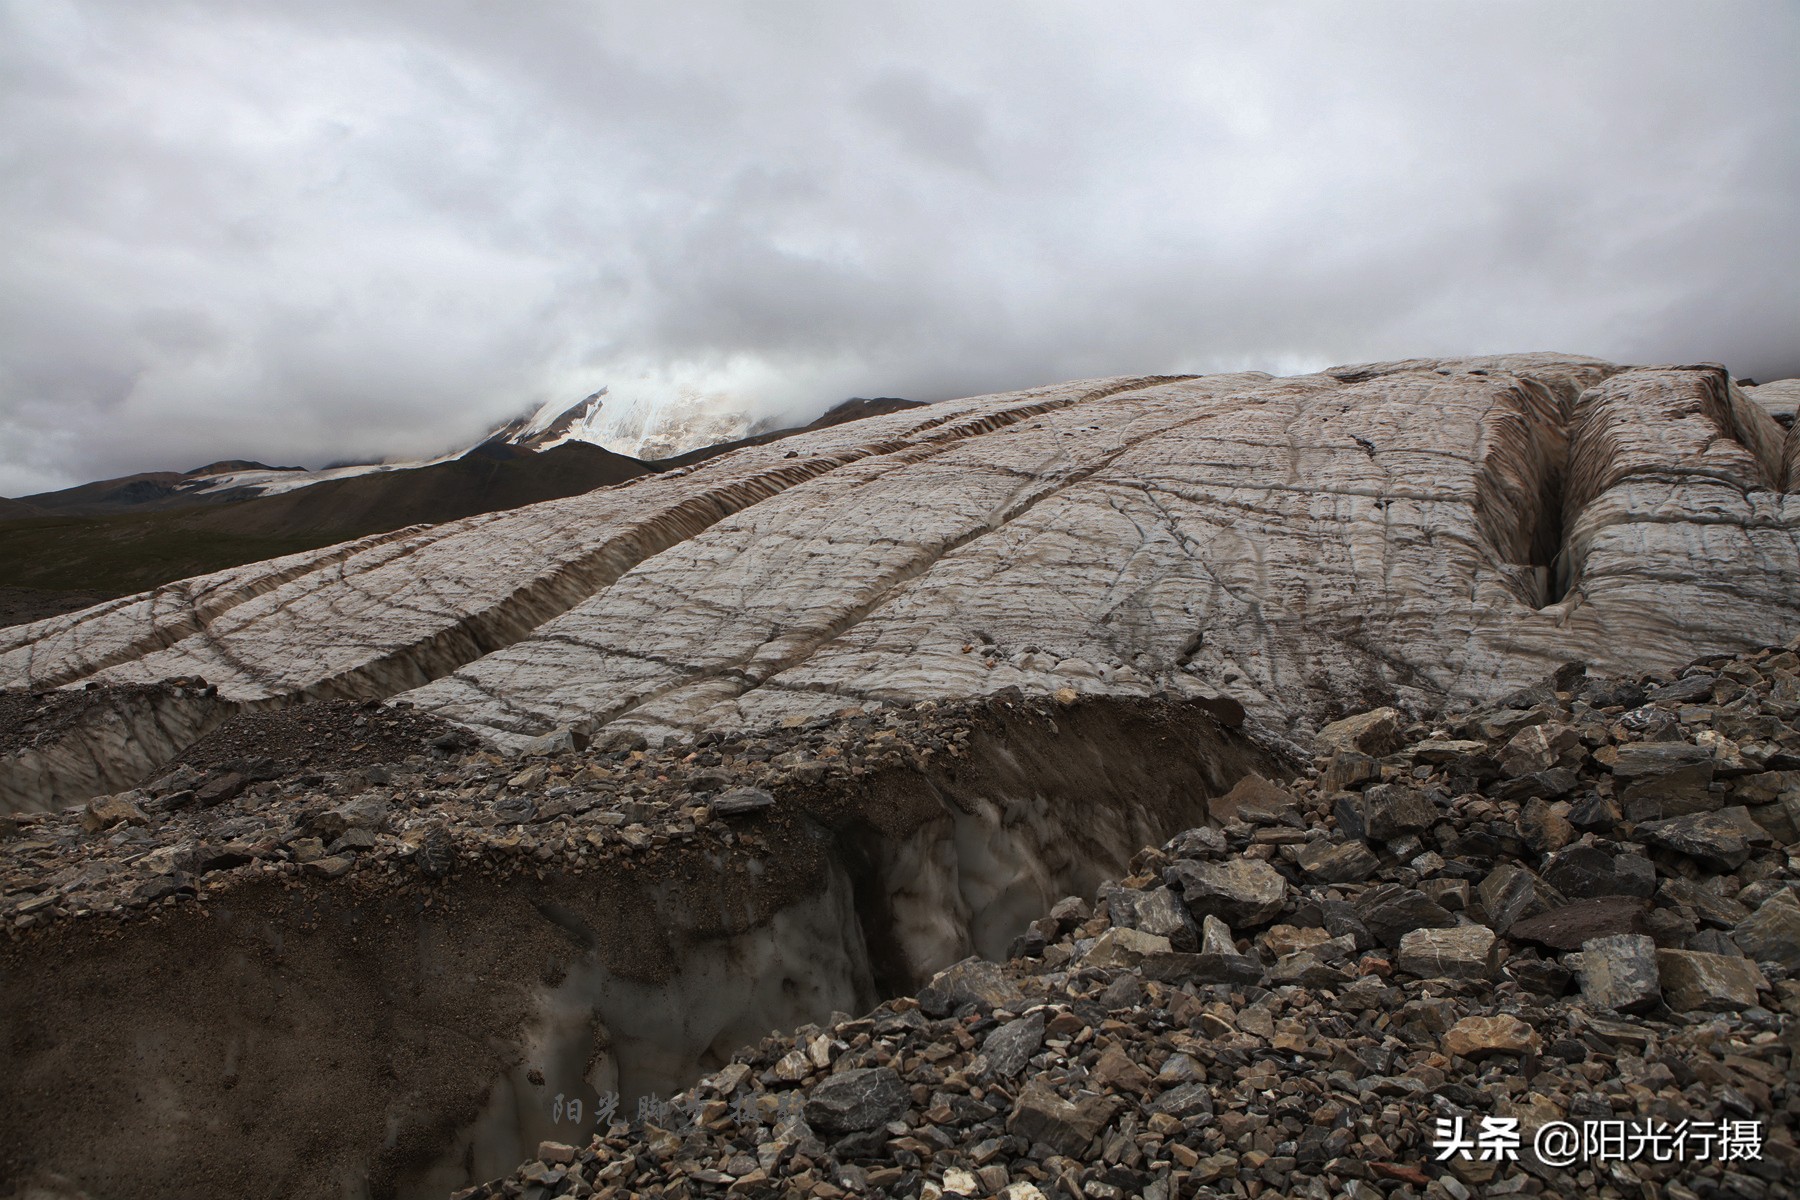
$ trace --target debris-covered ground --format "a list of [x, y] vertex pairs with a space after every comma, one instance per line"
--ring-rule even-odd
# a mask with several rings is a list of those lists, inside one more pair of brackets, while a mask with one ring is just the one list
[[1391, 709], [1356, 716], [1322, 731], [1315, 770], [1288, 785], [1252, 777], [1213, 804], [1213, 822], [1139, 854], [1127, 879], [1058, 905], [1020, 938], [1008, 963], [965, 962], [866, 1016], [770, 1037], [645, 1119], [617, 1120], [586, 1143], [547, 1143], [515, 1174], [462, 1196], [849, 1196], [1089, 1197], [1294, 1196], [1364, 1200], [1521, 1195], [1667, 1198], [1791, 1196], [1800, 1166], [1800, 857], [1800, 644], [1695, 663], [1676, 677], [1625, 683], [1589, 678], [1578, 668], [1446, 728], [1410, 727]]
[[[866, 712], [857, 707], [799, 726], [654, 750], [638, 744], [607, 750], [577, 748], [570, 734], [552, 736], [522, 758], [502, 757], [459, 728], [399, 706], [332, 701], [237, 715], [187, 749], [175, 765], [144, 785], [56, 813], [0, 815], [0, 918], [17, 933], [64, 918], [131, 917], [226, 889], [259, 875], [425, 879], [443, 878], [459, 863], [500, 870], [579, 869], [591, 859], [655, 855], [664, 849], [738, 844], [730, 819], [776, 807], [769, 791], [960, 753], [984, 704]], [[78, 693], [45, 693], [31, 709], [51, 717], [83, 697]]]
[[[685, 1086], [762, 1033], [917, 990], [932, 970], [972, 951], [1004, 958], [1009, 939], [1060, 896], [1123, 873], [1136, 848], [1204, 819], [1205, 803], [1251, 771], [1278, 776], [1282, 763], [1202, 703], [1003, 692], [979, 702], [857, 706], [772, 729], [655, 748], [554, 736], [510, 758], [397, 705], [310, 704], [223, 720], [149, 783], [52, 813], [0, 817], [0, 1008], [18, 1018], [0, 1046], [0, 1194], [23, 1183], [103, 1196], [339, 1195], [336, 1180], [351, 1179], [371, 1196], [437, 1197], [511, 1169], [556, 1131], [556, 1096], [616, 1087], [626, 1103]], [[108, 1155], [92, 1155], [92, 1129], [108, 1129]]]
[[[1326, 728], [1312, 769], [1287, 783], [1255, 774], [1210, 803], [1212, 821], [1139, 853], [1125, 878], [1059, 904], [1020, 936], [1007, 963], [966, 962], [869, 1014], [771, 1037], [663, 1108], [623, 1106], [591, 1142], [545, 1143], [535, 1162], [466, 1196], [1190, 1196], [1427, 1197], [1529, 1194], [1668, 1198], [1793, 1195], [1800, 1022], [1800, 792], [1800, 644], [1695, 663], [1676, 677], [1612, 682], [1572, 668], [1502, 705], [1427, 726], [1381, 709]], [[565, 733], [510, 759], [406, 708], [332, 703], [236, 717], [190, 747], [181, 764], [145, 785], [56, 814], [0, 817], [0, 916], [15, 946], [89, 924], [161, 920], [270, 878], [425, 893], [462, 874], [569, 871], [780, 844], [784, 795], [827, 806], [857, 776], [955, 759], [995, 714], [992, 705], [853, 709], [791, 727], [668, 747], [580, 746]], [[1547, 1129], [1602, 1139], [1559, 1166], [1539, 1161]], [[1019, 715], [1054, 731], [1067, 702], [1013, 696]], [[42, 722], [78, 700], [51, 697], [21, 713]], [[1460, 1137], [1472, 1152], [1440, 1157]]]
[[[494, 874], [582, 872], [607, 864], [646, 867], [696, 851], [756, 856], [791, 835], [796, 822], [858, 820], [897, 835], [941, 808], [928, 797], [924, 814], [860, 791], [853, 783], [960, 761], [984, 732], [995, 744], [1053, 743], [1063, 721], [1103, 712], [1098, 739], [1182, 740], [1183, 754], [1163, 757], [1167, 808], [1217, 783], [1191, 777], [1190, 760], [1207, 759], [1206, 770], [1229, 781], [1245, 770], [1279, 761], [1214, 719], [1211, 704], [1161, 700], [1028, 697], [1009, 689], [980, 701], [844, 708], [833, 715], [743, 735], [704, 734], [692, 742], [648, 748], [640, 738], [607, 747], [582, 745], [566, 730], [545, 737], [520, 756], [502, 756], [461, 728], [401, 705], [328, 701], [236, 715], [201, 738], [145, 785], [52, 813], [0, 814], [0, 926], [18, 937], [68, 919], [134, 920], [270, 878], [348, 879], [363, 888], [426, 886], [464, 868]], [[84, 693], [45, 693], [21, 710], [50, 712], [78, 703]]]

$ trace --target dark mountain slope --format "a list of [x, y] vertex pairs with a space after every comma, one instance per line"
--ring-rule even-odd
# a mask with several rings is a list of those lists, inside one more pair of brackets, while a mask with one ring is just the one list
[[742, 447], [763, 444], [796, 434], [919, 406], [917, 402], [887, 397], [845, 400], [806, 426], [772, 431], [649, 464], [579, 441], [540, 451], [508, 442], [505, 430], [453, 461], [324, 481], [271, 495], [243, 498], [241, 492], [187, 491], [204, 475], [244, 469], [280, 469], [242, 461], [218, 462], [186, 472], [147, 472], [0, 503], [0, 626], [41, 619], [179, 579], [411, 525], [442, 522], [577, 494], [653, 472], [689, 466]]
[[[43, 512], [17, 502], [6, 502], [26, 512], [0, 518], [0, 624], [40, 619], [178, 579], [414, 524], [436, 523], [576, 494], [650, 472], [644, 464], [585, 443], [572, 443], [536, 454], [486, 446], [455, 461], [420, 468], [333, 480], [254, 499], [84, 516], [106, 493], [103, 484], [68, 490], [63, 511]], [[154, 477], [138, 477], [127, 485], [153, 484]]]

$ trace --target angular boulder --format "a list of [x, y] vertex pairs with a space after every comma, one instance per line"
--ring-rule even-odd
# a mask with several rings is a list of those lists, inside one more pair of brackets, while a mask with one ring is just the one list
[[1637, 836], [1649, 842], [1684, 854], [1723, 870], [1733, 870], [1745, 863], [1754, 844], [1767, 844], [1770, 835], [1751, 819], [1743, 805], [1721, 810], [1648, 822], [1637, 826]]
[[942, 1018], [971, 1003], [989, 1009], [1005, 1006], [1018, 998], [1017, 988], [999, 965], [976, 957], [969, 957], [938, 973], [917, 995], [921, 1009], [934, 1018]]
[[1425, 978], [1482, 979], [1492, 975], [1496, 936], [1492, 930], [1477, 923], [1444, 928], [1417, 929], [1402, 936], [1398, 949], [1397, 966], [1403, 971]]
[[1443, 1047], [1446, 1054], [1472, 1059], [1480, 1059], [1496, 1053], [1521, 1054], [1538, 1049], [1543, 1044], [1539, 1034], [1518, 1017], [1506, 1013], [1492, 1016], [1472, 1015], [1458, 1021], [1444, 1034]]
[[1560, 907], [1567, 899], [1527, 869], [1512, 863], [1502, 863], [1487, 875], [1476, 889], [1490, 926], [1504, 936], [1518, 920]]
[[981, 1053], [987, 1060], [987, 1069], [989, 1076], [1000, 1079], [1009, 1079], [1017, 1075], [1042, 1046], [1046, 1028], [1046, 1019], [1042, 1011], [1009, 1021], [990, 1032], [981, 1044]]
[[1453, 915], [1419, 891], [1386, 883], [1367, 891], [1354, 902], [1356, 915], [1372, 936], [1383, 945], [1397, 947], [1408, 933], [1425, 928], [1444, 929], [1455, 926], [1457, 922]]
[[1383, 707], [1353, 715], [1331, 722], [1320, 729], [1314, 740], [1314, 754], [1323, 758], [1345, 750], [1379, 757], [1399, 749], [1405, 719], [1395, 708]]
[[804, 1106], [804, 1118], [814, 1128], [828, 1134], [838, 1135], [874, 1129], [903, 1116], [911, 1106], [911, 1096], [900, 1076], [890, 1068], [864, 1068], [835, 1073], [811, 1089]]
[[1209, 915], [1218, 917], [1234, 928], [1260, 925], [1270, 920], [1281, 911], [1288, 892], [1288, 882], [1266, 862], [1247, 858], [1237, 858], [1221, 864], [1178, 861], [1165, 870], [1165, 883], [1180, 894], [1189, 911], [1198, 922]]
[[1276, 824], [1293, 815], [1297, 805], [1296, 797], [1287, 789], [1253, 772], [1239, 780], [1228, 793], [1208, 800], [1208, 811], [1212, 820], [1222, 825], [1237, 822], [1252, 824]]
[[1590, 940], [1615, 935], [1647, 933], [1645, 901], [1633, 897], [1605, 896], [1564, 905], [1514, 923], [1508, 930], [1508, 936], [1517, 941], [1529, 942], [1563, 951], [1574, 951]]
[[1112, 1097], [1091, 1094], [1079, 1096], [1073, 1101], [1064, 1099], [1043, 1082], [1033, 1081], [1021, 1091], [1007, 1120], [1007, 1131], [1033, 1142], [1042, 1142], [1057, 1152], [1069, 1156], [1084, 1156], [1094, 1139], [1112, 1120], [1123, 1103]]
[[1624, 1012], [1641, 1012], [1655, 1006], [1661, 998], [1661, 981], [1654, 939], [1646, 935], [1628, 933], [1598, 937], [1582, 943], [1578, 976], [1583, 997], [1593, 1007]]
[[1747, 958], [1694, 951], [1662, 949], [1656, 953], [1666, 1003], [1675, 1011], [1739, 1011], [1758, 1005], [1758, 991], [1768, 986], [1767, 981], [1755, 964]]
[[1783, 890], [1770, 897], [1756, 910], [1737, 924], [1732, 933], [1733, 940], [1753, 961], [1777, 963], [1791, 971], [1800, 971], [1800, 901], [1791, 890]]

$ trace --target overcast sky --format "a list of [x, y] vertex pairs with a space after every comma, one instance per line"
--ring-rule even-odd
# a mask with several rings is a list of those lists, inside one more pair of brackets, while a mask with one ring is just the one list
[[398, 0], [179, 2], [0, 0], [0, 496], [235, 456], [287, 463], [438, 451], [533, 404], [610, 387], [624, 397], [696, 396], [805, 418], [852, 394], [934, 399], [1100, 374], [1254, 368], [1286, 372], [1385, 357], [1555, 348], [1634, 362], [1717, 360], [1758, 379], [1800, 373], [1800, 3], [1270, 3], [753, 3]]

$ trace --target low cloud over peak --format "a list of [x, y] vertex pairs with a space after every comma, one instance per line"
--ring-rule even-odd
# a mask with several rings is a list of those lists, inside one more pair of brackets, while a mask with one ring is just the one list
[[1144, 5], [1123, 17], [1077, 4], [915, 5], [872, 11], [827, 4], [529, 5], [189, 3], [149, 6], [0, 1], [0, 494], [18, 495], [111, 474], [239, 457], [290, 462], [437, 451], [533, 404], [608, 388], [632, 402], [722, 394], [758, 415], [810, 416], [850, 394], [932, 398], [1110, 372], [1300, 369], [1353, 359], [1554, 348], [1631, 361], [1719, 360], [1755, 378], [1799, 373], [1800, 245], [1790, 227], [1800, 204], [1800, 11], [1790, 4]]

